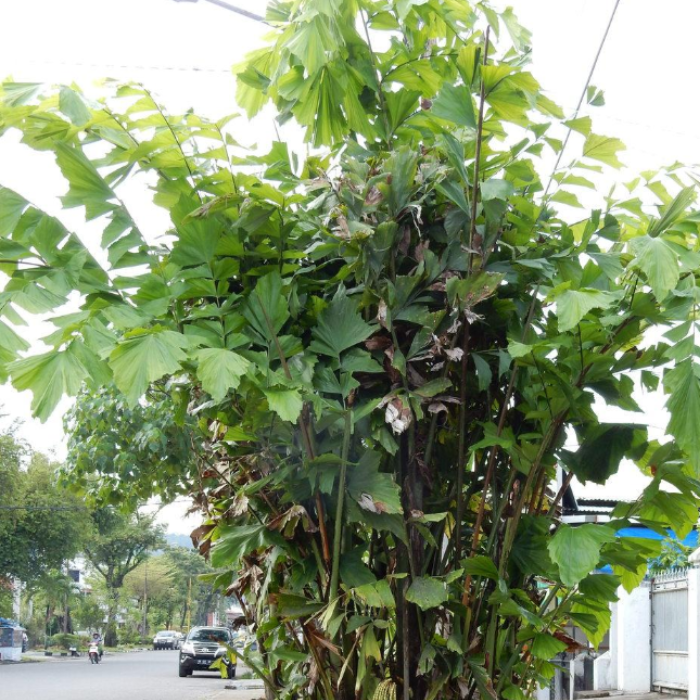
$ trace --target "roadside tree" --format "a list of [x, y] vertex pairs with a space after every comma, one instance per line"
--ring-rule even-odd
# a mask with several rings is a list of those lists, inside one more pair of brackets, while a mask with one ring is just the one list
[[152, 518], [140, 514], [126, 515], [112, 507], [104, 507], [96, 510], [93, 515], [94, 533], [85, 546], [84, 551], [93, 569], [103, 579], [107, 593], [107, 618], [104, 639], [106, 646], [117, 646], [117, 617], [126, 576], [144, 562], [152, 551], [165, 545], [161, 526], [154, 525]]
[[59, 569], [79, 552], [90, 525], [89, 515], [84, 503], [75, 494], [59, 485], [57, 472], [59, 465], [40, 453], [32, 452], [10, 431], [0, 436], [0, 578], [7, 580], [14, 578], [20, 580], [31, 587], [48, 573]]

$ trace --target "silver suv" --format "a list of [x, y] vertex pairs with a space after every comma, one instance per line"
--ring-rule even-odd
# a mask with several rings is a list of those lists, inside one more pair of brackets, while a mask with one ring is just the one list
[[179, 649], [180, 639], [177, 632], [169, 630], [159, 631], [155, 636], [153, 640], [153, 650], [164, 649]]

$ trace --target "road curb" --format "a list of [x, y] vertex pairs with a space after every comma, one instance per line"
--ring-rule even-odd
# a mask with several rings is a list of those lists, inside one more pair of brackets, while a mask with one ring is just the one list
[[229, 683], [225, 685], [225, 688], [231, 690], [260, 690], [265, 688], [264, 682], [258, 679], [244, 679], [240, 680], [233, 680]]

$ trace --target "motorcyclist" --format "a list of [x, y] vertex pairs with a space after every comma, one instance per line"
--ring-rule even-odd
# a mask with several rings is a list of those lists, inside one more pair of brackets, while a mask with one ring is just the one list
[[103, 648], [103, 641], [101, 636], [99, 632], [95, 632], [92, 636], [92, 643], [98, 646], [99, 655], [101, 660], [104, 651]]

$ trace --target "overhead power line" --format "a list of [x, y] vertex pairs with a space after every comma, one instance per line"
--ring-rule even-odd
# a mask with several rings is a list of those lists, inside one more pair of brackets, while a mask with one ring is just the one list
[[[238, 14], [254, 21], [264, 24], [268, 26], [273, 26], [266, 21], [264, 17], [249, 11], [230, 4], [221, 0], [204, 0], [227, 10]], [[184, 2], [195, 3], [199, 0], [173, 0], [176, 2]]]
[[58, 511], [78, 511], [87, 510], [86, 506], [12, 506], [0, 505], [0, 510], [5, 510], [16, 511], [20, 510], [29, 511], [49, 511], [53, 512]]
[[232, 76], [231, 68], [224, 68], [193, 66], [146, 65], [98, 63], [90, 62], [62, 61], [44, 61], [28, 60], [23, 62], [23, 65], [42, 65], [54, 67], [57, 66], [64, 66], [74, 68], [96, 68], [102, 70], [106, 69], [129, 70], [163, 71], [174, 72], [190, 72], [220, 74]]
[[[615, 0], [614, 6], [596, 54], [585, 83], [579, 100], [572, 119], [577, 118], [584, 101], [594, 73], [601, 55], [607, 39], [621, 0]], [[558, 156], [544, 194], [543, 199], [546, 199], [548, 193], [559, 166], [573, 129], [569, 127]]]

